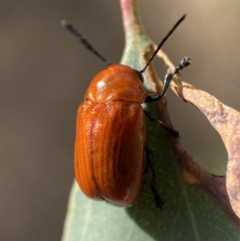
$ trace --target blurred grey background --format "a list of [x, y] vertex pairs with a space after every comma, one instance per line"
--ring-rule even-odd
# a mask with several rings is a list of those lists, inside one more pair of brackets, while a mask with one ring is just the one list
[[[64, 18], [72, 22], [90, 41], [101, 53], [113, 62], [119, 62], [124, 44], [124, 40], [119, 1], [73, 0], [66, 1], [46, 0], [0, 0], [0, 133], [0, 173], [0, 241], [41, 241], [60, 241], [69, 193], [73, 178], [73, 150], [76, 110], [90, 81], [96, 73], [106, 66], [89, 52], [71, 35], [60, 24], [60, 20]], [[240, 82], [239, 78], [240, 72], [240, 2], [220, 0], [187, 1], [161, 0], [152, 1], [140, 0], [139, 5], [141, 13], [141, 18], [147, 32], [155, 42], [159, 42], [180, 16], [187, 12], [188, 17], [163, 48], [176, 65], [183, 56], [189, 55], [193, 61], [193, 65], [182, 72], [184, 80], [212, 94], [231, 107], [240, 110]], [[227, 155], [221, 139], [202, 115], [193, 106], [183, 103], [169, 90], [168, 100], [171, 117], [176, 129], [180, 131], [183, 145], [201, 165], [209, 171], [218, 174], [225, 173]], [[164, 76], [165, 72], [163, 63], [159, 60], [154, 63], [159, 71], [160, 78]]]

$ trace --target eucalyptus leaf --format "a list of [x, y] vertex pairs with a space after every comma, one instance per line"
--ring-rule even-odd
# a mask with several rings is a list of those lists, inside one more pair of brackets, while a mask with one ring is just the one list
[[[209, 192], [205, 190], [195, 183], [186, 183], [184, 179], [182, 171], [177, 162], [166, 134], [160, 127], [147, 120], [147, 135], [146, 146], [151, 149], [155, 158], [155, 162], [157, 177], [157, 187], [165, 204], [161, 210], [156, 208], [153, 197], [148, 184], [145, 185], [138, 201], [131, 207], [125, 208], [112, 205], [103, 201], [94, 201], [84, 196], [75, 181], [72, 188], [63, 233], [62, 241], [93, 241], [97, 240], [112, 241], [149, 241], [153, 240], [170, 241], [215, 241], [219, 240], [228, 241], [237, 241], [240, 237], [240, 232], [238, 223], [232, 219], [217, 201]], [[152, 43], [141, 27], [135, 1], [123, 0], [121, 2], [124, 26], [126, 35], [126, 45], [121, 63], [130, 65], [134, 69], [140, 70], [144, 67], [145, 59], [144, 55], [148, 50]], [[156, 116], [159, 116], [159, 108], [154, 104], [145, 105], [143, 107]], [[151, 88], [149, 76], [146, 72], [145, 77], [146, 88]]]

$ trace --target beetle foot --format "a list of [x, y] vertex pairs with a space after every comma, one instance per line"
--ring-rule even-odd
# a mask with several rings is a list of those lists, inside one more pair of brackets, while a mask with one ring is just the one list
[[164, 203], [157, 190], [155, 186], [156, 185], [151, 185], [151, 190], [154, 197], [157, 208], [162, 209], [164, 205]]
[[167, 131], [169, 131], [174, 137], [179, 138], [180, 138], [180, 136], [179, 132], [171, 128], [168, 128]]

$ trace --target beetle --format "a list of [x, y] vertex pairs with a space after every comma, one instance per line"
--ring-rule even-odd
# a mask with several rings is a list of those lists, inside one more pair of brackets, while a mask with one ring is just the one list
[[97, 200], [104, 200], [117, 205], [130, 206], [136, 202], [143, 188], [148, 168], [150, 168], [152, 175], [152, 179], [150, 185], [157, 207], [161, 209], [163, 202], [156, 188], [156, 176], [154, 166], [154, 160], [151, 151], [145, 145], [146, 128], [145, 125], [145, 116], [155, 123], [159, 124], [174, 135], [178, 137], [178, 132], [164, 124], [142, 108], [141, 104], [144, 103], [157, 101], [164, 95], [174, 75], [182, 69], [190, 64], [190, 59], [186, 56], [175, 69], [172, 73], [168, 74], [165, 80], [163, 90], [161, 94], [147, 94], [143, 84], [143, 73], [149, 65], [159, 50], [168, 38], [185, 18], [185, 14], [173, 27], [161, 42], [144, 68], [139, 71], [134, 69], [129, 66], [121, 64], [111, 64], [94, 49], [90, 44], [70, 23], [63, 21], [62, 24], [76, 36], [93, 53], [109, 65], [108, 67], [96, 75], [91, 82], [87, 90], [83, 101], [78, 108], [76, 131], [74, 162], [76, 180], [83, 193], [88, 197]]

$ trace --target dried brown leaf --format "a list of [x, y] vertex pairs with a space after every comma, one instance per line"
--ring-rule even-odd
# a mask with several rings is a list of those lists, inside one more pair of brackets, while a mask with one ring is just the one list
[[220, 135], [227, 150], [228, 156], [228, 160], [226, 178], [226, 184], [228, 196], [231, 204], [232, 208], [239, 218], [240, 216], [240, 167], [239, 163], [240, 157], [240, 113], [237, 111], [227, 106], [222, 103], [217, 99], [206, 92], [199, 90], [188, 84], [183, 82], [183, 94], [186, 100], [198, 108], [207, 118], [211, 124], [216, 130]]
[[[198, 108], [207, 118], [212, 125], [220, 135], [226, 148], [228, 155], [228, 160], [226, 177], [219, 177], [208, 173], [198, 166], [186, 151], [182, 147], [179, 143], [172, 141], [172, 147], [177, 160], [181, 168], [186, 181], [192, 184], [198, 184], [215, 196], [217, 200], [221, 203], [230, 215], [238, 222], [239, 222], [233, 212], [240, 218], [240, 167], [239, 163], [240, 159], [240, 113], [237, 111], [225, 105], [211, 95], [204, 91], [196, 89], [195, 87], [185, 82], [180, 81], [180, 75], [176, 75], [171, 85], [172, 90], [184, 101], [192, 104]], [[158, 56], [163, 59], [163, 60], [168, 67], [168, 72], [173, 70], [174, 66], [167, 56], [163, 51], [159, 51]]]

